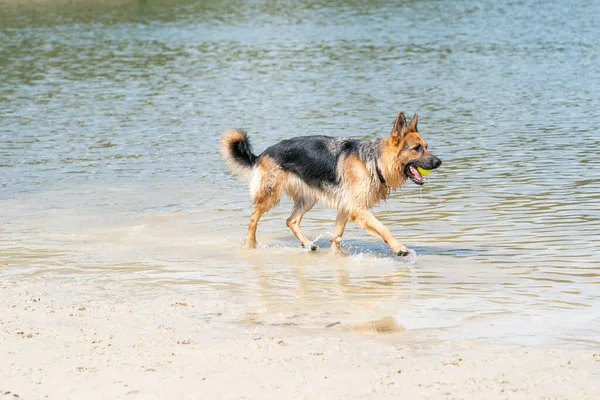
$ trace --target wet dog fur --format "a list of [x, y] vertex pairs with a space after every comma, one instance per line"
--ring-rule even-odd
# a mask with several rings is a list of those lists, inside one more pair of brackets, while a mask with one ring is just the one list
[[341, 240], [348, 218], [373, 235], [379, 235], [395, 254], [405, 257], [409, 250], [395, 238], [389, 229], [375, 218], [368, 209], [387, 198], [390, 189], [394, 190], [410, 179], [417, 185], [424, 185], [424, 179], [416, 167], [429, 170], [438, 168], [442, 163], [440, 159], [429, 152], [428, 147], [417, 129], [418, 117], [416, 113], [409, 124], [403, 113], [399, 113], [389, 137], [367, 140], [322, 136], [303, 136], [284, 140], [269, 147], [258, 156], [253, 153], [247, 134], [240, 130], [229, 130], [222, 136], [221, 147], [222, 155], [235, 173], [249, 179], [250, 195], [254, 205], [249, 224], [245, 244], [250, 247], [256, 247], [256, 231], [260, 217], [276, 205], [284, 192], [295, 202], [292, 213], [285, 223], [305, 247], [316, 250], [316, 245], [307, 239], [300, 226], [303, 216], [319, 201], [338, 212], [333, 235], [331, 239], [333, 252], [339, 253]]

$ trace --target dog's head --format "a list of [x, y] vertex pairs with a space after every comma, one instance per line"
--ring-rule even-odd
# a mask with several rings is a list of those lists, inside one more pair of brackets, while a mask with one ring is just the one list
[[389, 141], [396, 149], [398, 160], [397, 161], [403, 175], [409, 178], [417, 185], [423, 185], [425, 181], [424, 178], [418, 170], [419, 167], [425, 170], [432, 170], [437, 168], [443, 163], [440, 159], [429, 152], [427, 144], [421, 136], [417, 129], [418, 117], [416, 112], [408, 125], [404, 113], [400, 112], [397, 117]]

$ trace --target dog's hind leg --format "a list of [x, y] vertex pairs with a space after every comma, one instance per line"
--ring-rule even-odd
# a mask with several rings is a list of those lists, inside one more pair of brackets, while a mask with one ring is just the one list
[[405, 256], [409, 254], [408, 249], [395, 238], [389, 229], [378, 220], [367, 210], [350, 213], [350, 218], [360, 227], [367, 230], [370, 233], [379, 235], [397, 256]]
[[341, 255], [340, 244], [343, 233], [348, 219], [349, 213], [345, 211], [342, 211], [338, 213], [336, 220], [335, 229], [332, 238], [331, 237], [332, 246], [331, 248], [336, 255]]
[[300, 241], [303, 247], [309, 248], [311, 251], [315, 251], [317, 248], [316, 244], [309, 241], [306, 236], [303, 232], [300, 227], [300, 223], [304, 214], [310, 210], [316, 204], [316, 200], [308, 199], [305, 198], [295, 199], [294, 207], [291, 216], [287, 219], [286, 224]]
[[269, 159], [263, 159], [261, 165], [256, 172], [250, 183], [251, 187], [251, 193], [253, 197], [254, 210], [252, 211], [245, 242], [248, 247], [253, 248], [257, 246], [256, 235], [257, 227], [259, 220], [263, 214], [267, 212], [276, 205], [280, 198], [282, 193], [281, 189], [284, 176], [283, 177], [282, 171], [277, 168], [269, 168]]
[[248, 228], [245, 245], [251, 248], [255, 248], [257, 244], [256, 238], [256, 234], [258, 222], [261, 217], [266, 211], [265, 209], [259, 207], [255, 207], [251, 214], [251, 216]]
[[256, 237], [257, 226], [260, 218], [265, 213], [271, 209], [276, 204], [279, 199], [280, 195], [278, 191], [274, 190], [265, 197], [256, 198], [254, 202], [255, 206], [253, 211], [252, 211], [248, 228], [246, 240], [246, 245], [251, 248], [255, 248], [257, 244]]

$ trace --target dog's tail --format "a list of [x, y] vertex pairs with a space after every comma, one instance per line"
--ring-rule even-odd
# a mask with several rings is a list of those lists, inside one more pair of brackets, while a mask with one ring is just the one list
[[241, 130], [236, 130], [230, 129], [222, 136], [221, 143], [221, 152], [226, 162], [228, 163], [235, 173], [244, 176], [249, 177], [252, 169], [258, 157], [254, 154], [246, 132]]

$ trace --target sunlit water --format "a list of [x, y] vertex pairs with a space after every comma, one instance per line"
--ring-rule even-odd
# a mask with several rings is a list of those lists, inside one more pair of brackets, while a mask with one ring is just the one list
[[[59, 280], [86, 277], [100, 283], [131, 282], [131, 295], [148, 296], [160, 290], [180, 290], [197, 299], [219, 299], [231, 323], [260, 323], [321, 330], [333, 322], [352, 323], [392, 317], [411, 334], [461, 340], [480, 340], [542, 345], [600, 345], [600, 112], [600, 46], [598, 39], [599, 2], [496, 2], [488, 1], [436, 2], [310, 2], [145, 2], [109, 1], [79, 6], [43, 3], [0, 2], [0, 280], [35, 275]], [[258, 152], [275, 141], [298, 135], [320, 134], [368, 138], [388, 134], [397, 111], [420, 114], [419, 127], [433, 152], [445, 161], [440, 170], [430, 174], [423, 190], [410, 183], [373, 211], [417, 257], [397, 260], [382, 242], [349, 224], [342, 246], [349, 256], [337, 259], [327, 251], [336, 213], [319, 206], [304, 218], [304, 231], [322, 247], [315, 254], [302, 250], [284, 223], [292, 207], [288, 200], [262, 218], [258, 234], [260, 248], [251, 252], [241, 247], [251, 207], [245, 182], [232, 177], [218, 155], [218, 138], [225, 127], [247, 128]]]

